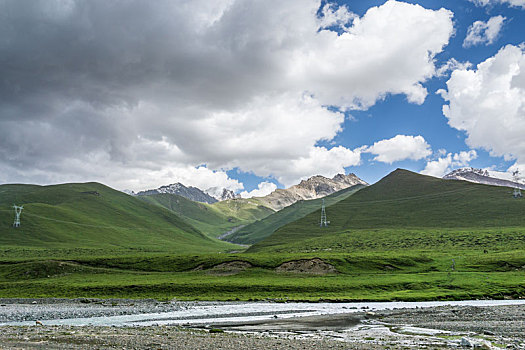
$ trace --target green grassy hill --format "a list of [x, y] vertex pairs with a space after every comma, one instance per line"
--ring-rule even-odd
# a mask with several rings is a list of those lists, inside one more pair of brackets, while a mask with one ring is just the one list
[[[400, 242], [410, 243], [409, 247], [416, 248], [415, 243], [419, 242], [417, 249], [437, 249], [445, 244], [449, 245], [460, 238], [472, 242], [480, 238], [473, 232], [484, 231], [489, 237], [494, 230], [503, 232], [505, 239], [517, 239], [521, 247], [525, 241], [524, 230], [520, 229], [525, 227], [525, 200], [514, 199], [510, 188], [482, 185], [461, 181], [443, 180], [398, 169], [375, 184], [361, 190], [354, 195], [331, 206], [326, 209], [330, 225], [326, 228], [319, 228], [319, 210], [301, 219], [284, 226], [267, 239], [252, 247], [252, 251], [264, 250], [272, 247], [286, 250], [306, 249], [304, 243], [308, 241], [311, 247], [322, 249], [346, 249], [364, 244], [378, 250], [392, 248]], [[296, 246], [286, 248], [290, 244]], [[465, 234], [471, 231], [473, 235]]]
[[227, 216], [236, 218], [245, 223], [259, 220], [275, 212], [274, 210], [267, 207], [256, 198], [244, 199], [240, 198], [238, 199], [234, 199], [213, 203], [211, 206], [218, 211]]
[[[315, 211], [321, 207], [322, 203], [322, 199], [313, 199], [315, 200], [299, 201], [281, 210], [242, 228], [226, 238], [228, 241], [243, 244], [254, 244], [268, 237], [281, 227], [289, 223], [297, 220]], [[357, 185], [334, 193], [328, 196], [324, 197], [325, 205], [329, 206], [338, 202], [348, 197], [365, 186], [361, 185]]]
[[[128, 195], [97, 183], [84, 184], [66, 184], [50, 186], [20, 185], [0, 185], [0, 244], [3, 249], [15, 249], [80, 250], [90, 249], [107, 251], [178, 252], [209, 252], [225, 250], [236, 246], [209, 238], [168, 210], [152, 205]], [[21, 216], [21, 227], [17, 228], [12, 227], [14, 217], [13, 204], [23, 205], [24, 209]]]
[[[374, 185], [365, 188], [326, 208], [331, 225], [327, 228], [319, 229], [319, 210], [282, 227], [268, 238], [256, 244], [246, 252], [226, 255], [220, 251], [234, 246], [205, 237], [171, 211], [126, 195], [97, 184], [77, 184], [41, 187], [37, 186], [0, 186], [0, 297], [143, 298], [202, 300], [341, 300], [458, 300], [488, 298], [525, 298], [523, 275], [525, 268], [525, 223], [521, 217], [525, 208], [525, 200], [512, 199], [512, 189], [437, 179], [399, 170]], [[226, 217], [236, 214], [239, 219], [252, 220], [263, 211], [254, 200], [222, 202], [217, 210]], [[334, 267], [325, 274], [315, 274], [298, 270], [282, 270], [283, 265], [302, 264], [307, 267], [319, 260]], [[10, 205], [24, 204], [21, 229], [10, 228], [14, 215]], [[203, 209], [198, 206], [184, 208], [184, 213]], [[57, 255], [57, 249], [65, 250]]]
[[209, 204], [195, 202], [178, 195], [172, 194], [155, 194], [157, 195], [139, 196], [135, 197], [146, 202], [161, 206], [174, 212], [194, 227], [211, 237], [217, 237], [234, 228], [239, 226], [244, 225], [271, 214], [273, 210], [260, 205], [255, 201], [241, 199], [231, 200]]

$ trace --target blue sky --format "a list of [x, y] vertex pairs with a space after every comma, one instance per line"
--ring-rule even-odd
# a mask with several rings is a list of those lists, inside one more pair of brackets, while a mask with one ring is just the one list
[[[346, 119], [342, 131], [330, 142], [319, 143], [324, 145], [335, 144], [353, 148], [368, 144], [400, 134], [409, 135], [422, 135], [435, 151], [442, 149], [455, 153], [471, 149], [465, 142], [465, 132], [450, 127], [441, 110], [445, 100], [435, 92], [446, 87], [447, 75], [440, 77], [434, 77], [424, 84], [430, 92], [422, 105], [409, 103], [404, 95], [390, 95], [367, 110], [346, 112], [352, 118]], [[442, 53], [436, 55], [437, 65], [445, 64], [451, 58], [476, 65], [494, 55], [504, 46], [509, 44], [518, 45], [525, 42], [525, 10], [519, 7], [512, 7], [504, 3], [499, 3], [488, 6], [480, 6], [468, 1], [405, 1], [432, 9], [439, 9], [443, 7], [453, 12], [455, 33]], [[397, 168], [403, 168], [418, 172], [425, 168], [426, 159], [401, 161], [388, 164], [373, 161], [373, 156], [365, 154], [361, 165], [346, 168], [347, 173], [353, 172], [368, 182], [373, 183]], [[500, 15], [507, 19], [493, 44], [482, 44], [471, 47], [462, 47], [469, 28], [475, 21], [487, 22], [490, 18]], [[491, 168], [504, 172], [513, 164], [515, 160], [504, 160], [503, 157], [492, 156], [484, 149], [476, 148], [477, 158], [469, 162], [469, 166], [477, 168]], [[361, 16], [371, 7], [383, 5], [385, 1], [337, 1], [338, 4], [347, 6], [351, 11]], [[262, 179], [252, 174], [243, 174], [233, 170], [231, 174], [241, 179], [249, 190], [256, 188], [261, 181], [272, 181], [272, 179]], [[284, 187], [275, 181], [279, 187]]]
[[0, 44], [0, 154], [0, 184], [17, 182], [43, 184], [98, 181], [118, 189], [142, 190], [177, 182], [201, 188], [229, 188], [246, 197], [266, 194], [278, 187], [287, 187], [316, 174], [331, 177], [340, 172], [353, 173], [372, 184], [398, 167], [438, 177], [456, 168], [468, 166], [506, 171], [525, 168], [525, 0], [388, 1], [260, 0], [129, 1], [43, 0], [24, 2], [8, 0], [0, 2], [2, 40]]

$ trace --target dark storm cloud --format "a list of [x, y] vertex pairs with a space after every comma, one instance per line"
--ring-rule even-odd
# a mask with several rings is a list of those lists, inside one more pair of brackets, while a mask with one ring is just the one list
[[[97, 149], [112, 154], [115, 160], [122, 160], [125, 150], [136, 137], [137, 129], [143, 134], [153, 138], [160, 138], [159, 129], [170, 129], [168, 118], [178, 119], [180, 115], [164, 115], [162, 120], [155, 121], [131, 118], [125, 111], [135, 108], [143, 100], [186, 106], [184, 117], [194, 119], [202, 118], [202, 106], [223, 109], [247, 99], [267, 81], [276, 81], [278, 62], [267, 60], [257, 40], [249, 40], [249, 33], [239, 30], [245, 23], [221, 25], [209, 31], [214, 15], [219, 15], [224, 8], [219, 1], [215, 7], [199, 6], [198, 2], [148, 1], [75, 1], [62, 0], [21, 1], [0, 1], [1, 24], [0, 59], [0, 142], [2, 161], [17, 156], [21, 164], [43, 163]], [[191, 137], [185, 129], [178, 134], [179, 127], [174, 126], [172, 130], [182, 145], [190, 144]], [[264, 32], [265, 22], [251, 30]], [[199, 147], [188, 147], [189, 151], [199, 154]], [[227, 35], [237, 29], [239, 34]], [[267, 73], [261, 72], [261, 67], [265, 67]], [[244, 17], [241, 13], [230, 15]], [[201, 106], [194, 110], [192, 104]], [[128, 129], [128, 136], [122, 129]]]
[[[102, 181], [124, 184], [136, 177], [166, 176], [199, 164], [208, 164], [215, 169], [239, 167], [263, 176], [271, 175], [289, 182], [318, 170], [328, 175], [356, 162], [359, 157], [350, 150], [332, 152], [315, 147], [318, 140], [331, 140], [341, 129], [343, 115], [324, 107], [339, 104], [343, 108], [369, 105], [389, 93], [402, 93], [419, 102], [427, 95], [420, 83], [434, 75], [433, 55], [441, 50], [452, 33], [451, 14], [446, 10], [434, 11], [391, 0], [366, 17], [343, 38], [328, 30], [318, 31], [331, 25], [347, 25], [356, 17], [344, 8], [325, 9], [323, 18], [317, 17], [320, 0], [267, 0], [253, 1], [231, 0], [88, 0], [0, 0], [0, 181], [13, 181], [21, 176], [34, 181], [90, 179], [98, 172]], [[402, 25], [393, 24], [383, 32], [374, 28], [394, 11], [403, 20]], [[400, 47], [410, 47], [415, 53], [411, 62], [399, 58]], [[292, 161], [298, 161], [303, 166], [290, 170]], [[310, 158], [315, 156], [325, 163], [321, 164]], [[368, 40], [380, 44], [367, 47]], [[198, 173], [204, 178], [209, 175], [202, 170]]]

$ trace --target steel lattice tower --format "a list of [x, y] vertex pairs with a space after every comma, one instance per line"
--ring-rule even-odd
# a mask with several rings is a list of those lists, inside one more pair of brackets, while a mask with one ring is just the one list
[[325, 208], [325, 203], [323, 198], [322, 203], [322, 207], [321, 216], [320, 227], [327, 227], [328, 225], [328, 223]]
[[15, 218], [14, 222], [13, 227], [20, 227], [20, 216], [23, 209], [23, 206], [19, 206], [13, 205], [13, 207], [15, 211]]
[[517, 170], [513, 172], [513, 178], [516, 185], [514, 189], [514, 193], [513, 194], [514, 198], [521, 198], [522, 196], [521, 190], [519, 186], [520, 177], [519, 176], [519, 170]]

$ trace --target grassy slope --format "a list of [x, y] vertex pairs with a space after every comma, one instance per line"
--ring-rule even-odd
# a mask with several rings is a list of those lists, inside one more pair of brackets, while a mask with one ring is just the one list
[[[411, 252], [405, 254], [384, 252], [377, 254], [362, 252], [355, 254], [337, 253], [295, 254], [265, 254], [174, 256], [102, 258], [88, 258], [64, 261], [40, 260], [17, 262], [0, 262], [0, 297], [118, 297], [196, 300], [249, 300], [269, 298], [297, 300], [417, 300], [525, 297], [525, 287], [523, 283], [523, 269], [525, 257], [520, 250], [501, 253], [455, 255], [455, 269], [450, 268], [451, 261], [447, 253], [437, 253], [425, 256]], [[309, 257], [319, 257], [335, 266], [340, 273], [321, 276], [274, 272], [273, 268], [286, 261]], [[244, 260], [252, 263], [254, 267], [243, 272], [229, 276], [214, 274], [204, 270], [196, 270], [197, 267], [211, 267], [221, 261]]]
[[[98, 183], [87, 183], [83, 184], [66, 184], [50, 186], [18, 185], [0, 185], [0, 244], [3, 248], [46, 249], [51, 250], [64, 249], [68, 250], [99, 249], [110, 251], [127, 250], [177, 252], [207, 252], [223, 250], [234, 246], [210, 239], [169, 211], [147, 203]], [[11, 227], [14, 215], [11, 207], [13, 203], [24, 206], [21, 218], [22, 227], [16, 228]]]
[[[524, 238], [521, 228], [525, 227], [525, 200], [513, 199], [510, 188], [481, 185], [460, 181], [443, 180], [417, 174], [403, 170], [397, 170], [375, 184], [363, 189], [354, 195], [327, 208], [327, 215], [331, 223], [328, 228], [320, 228], [318, 224], [319, 210], [280, 229], [267, 239], [252, 247], [252, 251], [279, 247], [286, 250], [286, 244], [301, 246], [298, 242], [315, 240], [335, 243], [333, 247], [323, 243], [325, 249], [336, 248], [345, 241], [353, 241], [354, 246], [363, 240], [374, 241], [384, 239], [389, 240], [389, 245], [394, 245], [396, 241], [427, 242], [419, 244], [418, 249], [437, 247], [439, 241], [449, 244], [455, 239], [455, 232], [504, 230], [508, 239], [516, 239], [521, 242]], [[464, 240], [476, 239], [467, 235]], [[381, 244], [377, 243], [378, 249], [383, 249]]]
[[211, 237], [217, 237], [235, 227], [248, 224], [254, 221], [266, 217], [274, 211], [261, 205], [257, 201], [242, 199], [230, 200], [209, 204], [195, 202], [174, 194], [158, 194], [147, 196], [137, 196], [141, 200], [164, 207], [174, 212], [194, 227]]
[[[297, 220], [315, 211], [321, 207], [322, 199], [313, 199], [315, 200], [299, 201], [269, 216], [244, 227], [228, 237], [228, 241], [243, 244], [254, 244], [266, 238], [281, 227], [289, 223]], [[326, 206], [334, 204], [348, 197], [353, 194], [358, 190], [364, 187], [363, 185], [356, 185], [329, 195], [324, 198]]]
[[259, 200], [254, 198], [249, 199], [237, 199], [229, 200], [213, 203], [212, 205], [216, 210], [229, 217], [233, 217], [238, 219], [244, 222], [252, 222], [263, 218], [275, 212], [271, 209], [263, 205]]
[[[523, 226], [516, 218], [507, 225], [500, 224], [505, 218], [511, 219], [516, 205], [521, 209], [524, 201], [509, 199], [510, 190], [451, 181], [446, 183], [436, 179], [422, 177], [406, 172], [397, 172], [376, 185], [364, 189], [327, 209], [328, 217], [334, 225], [315, 234], [319, 213], [312, 214], [314, 226], [303, 224], [300, 234], [285, 239], [284, 244], [266, 247], [257, 251], [240, 254], [202, 254], [158, 253], [97, 256], [76, 256], [74, 251], [67, 256], [51, 259], [52, 250], [47, 257], [39, 257], [23, 252], [0, 251], [0, 297], [119, 297], [200, 300], [247, 300], [270, 298], [294, 300], [420, 300], [525, 297], [523, 273], [525, 269], [525, 240]], [[275, 272], [274, 268], [286, 261], [317, 257], [334, 265], [339, 273], [321, 276]], [[205, 269], [230, 260], [246, 260], [254, 267], [230, 276], [214, 274]], [[438, 227], [442, 204], [462, 209], [460, 214], [441, 220], [450, 227]], [[436, 193], [426, 195], [426, 200], [417, 199], [424, 191]], [[490, 206], [482, 205], [483, 196], [489, 196]], [[366, 200], [368, 208], [358, 209]], [[302, 219], [284, 227], [301, 224]]]
[[239, 220], [235, 218], [227, 216], [210, 205], [192, 201], [181, 196], [170, 194], [159, 194], [147, 196], [137, 196], [138, 199], [163, 207], [174, 212], [194, 227], [209, 236], [215, 237], [227, 231], [233, 227], [240, 225]]

